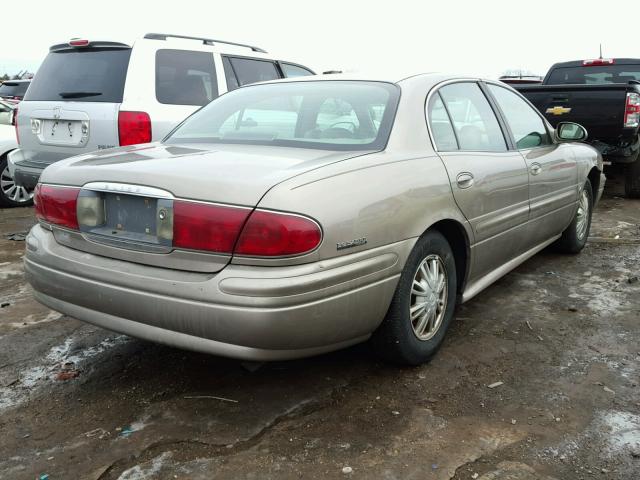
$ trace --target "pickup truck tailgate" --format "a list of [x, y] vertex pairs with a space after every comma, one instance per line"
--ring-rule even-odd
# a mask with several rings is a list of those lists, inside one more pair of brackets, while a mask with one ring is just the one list
[[619, 138], [623, 124], [628, 86], [623, 84], [609, 84], [605, 85], [550, 85], [520, 86], [516, 87], [545, 117], [554, 127], [561, 121], [567, 121], [579, 123], [587, 128], [590, 139], [613, 143]]

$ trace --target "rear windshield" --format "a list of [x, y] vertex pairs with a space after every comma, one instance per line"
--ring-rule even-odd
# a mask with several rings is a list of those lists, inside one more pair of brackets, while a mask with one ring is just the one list
[[183, 122], [164, 142], [172, 144], [187, 143], [224, 143], [346, 150], [382, 149], [386, 145], [395, 114], [399, 96], [399, 88], [393, 84], [378, 82], [330, 81], [311, 81], [269, 84], [244, 87], [221, 96]]
[[95, 48], [51, 51], [40, 67], [26, 95], [24, 100], [37, 101], [58, 101], [62, 100], [86, 102], [103, 102], [118, 103], [122, 102], [126, 75], [131, 49]]
[[551, 84], [598, 84], [627, 83], [633, 80], [640, 81], [640, 64], [636, 65], [611, 65], [599, 66], [577, 67], [561, 67], [553, 70], [550, 75], [546, 83]]
[[29, 85], [29, 82], [12, 82], [8, 81], [10, 82], [5, 82], [0, 85], [0, 96], [5, 97], [23, 97]]

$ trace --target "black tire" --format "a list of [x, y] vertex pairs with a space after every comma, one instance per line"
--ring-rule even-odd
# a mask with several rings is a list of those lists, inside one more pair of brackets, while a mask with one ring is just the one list
[[6, 194], [5, 190], [7, 181], [12, 181], [12, 178], [9, 174], [6, 155], [0, 158], [0, 207], [23, 207], [30, 206], [34, 203], [32, 199], [23, 199], [26, 197], [20, 197], [24, 200], [18, 201], [11, 198]]
[[[455, 259], [451, 248], [444, 236], [437, 231], [429, 231], [418, 240], [405, 265], [390, 306], [384, 320], [372, 336], [371, 343], [376, 353], [385, 360], [402, 365], [418, 365], [426, 362], [439, 350], [453, 317], [457, 295], [456, 290], [457, 284]], [[442, 311], [442, 318], [436, 312], [434, 322], [433, 337], [423, 340], [419, 339], [411, 320], [410, 307], [419, 298], [412, 294], [415, 279], [421, 264], [430, 257], [436, 260], [446, 274], [440, 283], [442, 285], [446, 284], [446, 291], [442, 295], [442, 299], [446, 298], [446, 304], [437, 311]], [[437, 318], [442, 319], [436, 328]]]
[[640, 198], [640, 156], [639, 154], [635, 161], [626, 165], [625, 172], [625, 196], [632, 198]]
[[579, 200], [579, 204], [571, 224], [563, 231], [561, 238], [557, 241], [555, 245], [558, 250], [564, 253], [577, 254], [583, 249], [588, 239], [591, 223], [594, 200], [594, 196], [592, 186], [588, 178], [580, 194], [581, 198], [584, 193], [588, 207], [588, 211], [585, 218], [586, 224], [586, 230], [579, 228], [579, 224], [581, 215], [581, 210], [583, 207]]

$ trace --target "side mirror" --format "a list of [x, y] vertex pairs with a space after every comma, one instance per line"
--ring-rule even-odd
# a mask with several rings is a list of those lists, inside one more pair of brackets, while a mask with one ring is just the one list
[[562, 122], [557, 125], [555, 132], [557, 138], [561, 141], [584, 141], [588, 138], [588, 134], [585, 128], [579, 124], [570, 122]]

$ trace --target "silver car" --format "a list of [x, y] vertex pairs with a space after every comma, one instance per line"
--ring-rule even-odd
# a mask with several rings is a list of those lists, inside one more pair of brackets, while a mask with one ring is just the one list
[[456, 303], [466, 301], [547, 245], [577, 254], [587, 242], [592, 210], [604, 187], [601, 158], [595, 149], [575, 141], [587, 138], [582, 126], [564, 123], [554, 132], [537, 111], [512, 88], [497, 82], [428, 74], [399, 79], [362, 78], [338, 75], [272, 82], [244, 87], [224, 95], [188, 118], [160, 143], [114, 149], [67, 159], [47, 167], [36, 190], [36, 211], [40, 221], [28, 235], [24, 269], [39, 301], [53, 309], [116, 332], [187, 349], [249, 360], [278, 360], [319, 354], [369, 340], [384, 359], [414, 365], [426, 361], [437, 351], [452, 320]]
[[0, 188], [0, 202], [23, 206], [31, 203], [34, 188], [43, 169], [56, 161], [97, 150], [161, 140], [182, 120], [217, 96], [249, 83], [312, 74], [311, 70], [298, 64], [277, 60], [260, 47], [204, 38], [150, 32], [130, 45], [119, 41], [76, 38], [52, 46], [19, 107], [16, 127], [21, 145], [8, 156], [8, 170], [3, 174], [25, 194], [11, 200]]

